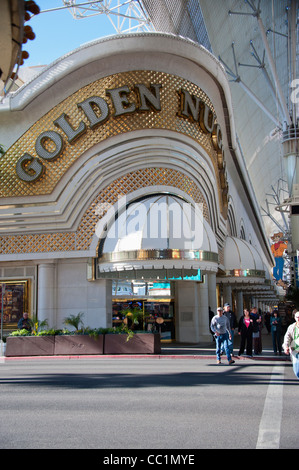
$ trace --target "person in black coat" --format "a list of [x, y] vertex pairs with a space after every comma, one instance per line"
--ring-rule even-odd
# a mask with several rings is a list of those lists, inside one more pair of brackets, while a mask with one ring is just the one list
[[282, 323], [281, 318], [277, 310], [274, 310], [271, 319], [271, 330], [272, 336], [273, 350], [275, 354], [277, 354], [277, 349], [278, 351], [281, 356], [282, 352], [281, 338], [282, 328]]
[[248, 309], [244, 309], [244, 315], [240, 318], [238, 328], [238, 334], [242, 336], [241, 337], [240, 346], [238, 355], [244, 354], [245, 346], [246, 344], [246, 353], [248, 356], [252, 356], [252, 337], [254, 320], [251, 315]]
[[31, 331], [32, 328], [28, 317], [28, 313], [26, 312], [24, 312], [22, 317], [18, 322], [18, 329], [28, 329], [26, 330]]
[[233, 354], [234, 340], [234, 330], [237, 326], [237, 322], [236, 317], [233, 311], [232, 311], [229, 303], [225, 303], [224, 306], [224, 314], [228, 319], [230, 324], [231, 332], [231, 338], [229, 341], [229, 347], [231, 355], [235, 355]]

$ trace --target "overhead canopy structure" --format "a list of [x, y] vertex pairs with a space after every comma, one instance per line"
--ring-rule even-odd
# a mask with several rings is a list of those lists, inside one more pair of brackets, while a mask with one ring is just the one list
[[[218, 261], [218, 248], [214, 233], [202, 214], [200, 210], [177, 196], [166, 194], [156, 194], [133, 202], [126, 206], [109, 220], [101, 221], [101, 226], [105, 231], [98, 230], [98, 234], [101, 239], [99, 250], [99, 273], [114, 273], [129, 270], [138, 270], [137, 278], [150, 277], [150, 269], [155, 277], [167, 279], [177, 277], [194, 279], [200, 269], [217, 271]], [[133, 276], [129, 272], [128, 276]]]
[[[299, 174], [296, 168], [298, 155], [299, 129], [298, 121], [299, 111], [298, 88], [298, 61], [299, 55], [298, 0], [274, 0], [270, 1], [252, 0], [224, 0], [220, 1], [200, 0], [176, 0], [175, 7], [164, 0], [142, 0], [157, 31], [167, 31], [187, 37], [203, 45], [221, 60], [230, 80], [236, 127], [237, 141], [247, 169], [264, 222], [266, 232], [269, 238], [276, 232], [282, 232], [284, 240], [288, 241], [286, 282], [299, 285], [299, 278], [296, 269], [296, 254], [299, 249], [299, 223], [298, 219], [299, 187]], [[247, 237], [246, 228], [244, 234], [242, 227], [237, 227], [237, 236]]]
[[253, 186], [264, 219], [265, 227], [269, 236], [279, 229], [288, 232], [288, 217], [276, 211], [275, 207], [289, 195], [282, 144], [282, 133], [286, 125], [296, 124], [298, 113], [298, 102], [294, 102], [296, 71], [298, 67], [298, 2], [294, 0], [276, 0], [269, 2], [232, 0], [214, 1], [206, 0], [190, 1], [176, 0], [176, 7], [169, 7], [165, 0], [142, 0], [156, 29], [167, 31], [187, 37], [202, 44], [221, 60], [230, 78], [234, 109], [237, 137]]
[[225, 267], [228, 272], [237, 271], [238, 275], [245, 276], [249, 275], [251, 271], [257, 275], [265, 277], [264, 266], [261, 257], [255, 248], [249, 243], [244, 240], [239, 239], [234, 237], [227, 237], [225, 246], [224, 255], [224, 263]]

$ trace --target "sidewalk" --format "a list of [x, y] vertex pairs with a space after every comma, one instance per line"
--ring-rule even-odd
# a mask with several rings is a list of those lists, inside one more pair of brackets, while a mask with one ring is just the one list
[[[211, 343], [200, 343], [195, 345], [172, 343], [162, 343], [162, 347], [161, 356], [177, 358], [190, 358], [199, 359], [208, 358], [215, 359], [216, 355], [215, 353], [216, 347], [211, 337]], [[282, 355], [274, 355], [272, 344], [272, 336], [264, 330], [262, 332], [262, 353], [259, 355], [253, 355], [253, 357], [248, 357], [245, 355], [237, 356], [239, 349], [240, 341], [240, 337], [235, 331], [234, 342], [234, 360], [263, 360], [286, 361], [290, 361], [289, 357], [282, 353]]]

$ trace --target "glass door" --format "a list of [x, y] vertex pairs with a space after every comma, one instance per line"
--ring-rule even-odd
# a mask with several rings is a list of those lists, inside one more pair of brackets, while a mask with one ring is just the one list
[[148, 298], [144, 303], [145, 321], [147, 330], [160, 333], [162, 341], [171, 341], [175, 340], [175, 332], [174, 309], [174, 302], [161, 299], [150, 300]]
[[[143, 331], [156, 333], [160, 333], [162, 341], [169, 342], [175, 340], [175, 327], [174, 304], [173, 300], [163, 299], [120, 299], [113, 298], [112, 307], [112, 323], [113, 327], [118, 327], [124, 324], [127, 325], [135, 331]], [[140, 311], [139, 315], [130, 316], [130, 310], [136, 312]], [[134, 317], [134, 324], [132, 324], [132, 320]]]

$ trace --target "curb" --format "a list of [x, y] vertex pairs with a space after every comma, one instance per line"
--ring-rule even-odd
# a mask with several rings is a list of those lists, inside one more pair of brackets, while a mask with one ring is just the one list
[[[175, 359], [184, 360], [198, 360], [202, 359], [207, 360], [216, 360], [216, 355], [178, 354], [151, 354], [147, 355], [139, 354], [127, 354], [123, 355], [119, 355], [72, 355], [50, 356], [22, 356], [6, 357], [4, 356], [0, 357], [0, 362], [18, 361], [37, 360], [50, 360], [57, 359], [55, 360], [94, 359], [121, 359], [153, 359], [157, 360], [170, 359], [177, 360]], [[290, 360], [288, 356], [256, 356], [252, 357], [240, 356], [233, 356], [235, 364], [239, 361], [262, 361], [287, 362]]]

